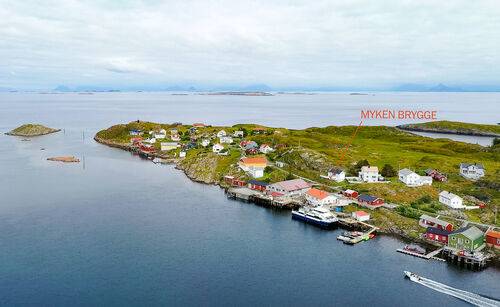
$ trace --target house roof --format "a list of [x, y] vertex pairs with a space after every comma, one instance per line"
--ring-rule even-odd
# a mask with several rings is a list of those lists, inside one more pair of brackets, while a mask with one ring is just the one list
[[407, 168], [405, 168], [400, 170], [399, 169], [399, 174], [402, 175], [407, 176], [413, 173], [414, 173], [414, 172]]
[[173, 142], [162, 142], [161, 145], [164, 146], [177, 146], [177, 143]]
[[309, 188], [312, 186], [306, 182], [302, 179], [294, 179], [292, 180], [291, 180], [279, 182], [276, 183], [284, 189], [288, 191], [293, 191], [302, 189]]
[[331, 169], [329, 170], [330, 174], [332, 172], [334, 172], [334, 175], [341, 174], [343, 171], [340, 169], [334, 170], [336, 169]]
[[453, 232], [447, 230], [434, 227], [428, 227], [426, 231], [428, 233], [430, 233], [438, 235], [445, 235], [447, 236]]
[[468, 227], [457, 229], [459, 230], [453, 231], [453, 234], [461, 234], [472, 240], [474, 240], [480, 237], [484, 234], [481, 230], [474, 226], [468, 226]]
[[374, 166], [362, 166], [361, 171], [364, 172], [378, 172], [378, 167]]
[[422, 214], [420, 217], [420, 219], [424, 219], [428, 221], [442, 226], [446, 226], [450, 224], [450, 223], [447, 222], [434, 217], [428, 216], [430, 215]]
[[363, 211], [356, 211], [353, 213], [359, 216], [369, 216], [369, 214]]
[[454, 194], [447, 191], [443, 191], [439, 193], [439, 196], [442, 196], [450, 199], [453, 198], [457, 197], [460, 198], [460, 197]]
[[193, 126], [204, 126], [204, 124], [202, 123], [194, 123]]
[[219, 147], [223, 147], [223, 145], [219, 143], [217, 143], [212, 146], [216, 147], [215, 146]]
[[332, 195], [324, 191], [319, 190], [315, 188], [313, 188], [309, 190], [305, 193], [307, 194], [321, 200], [326, 198]]
[[264, 163], [267, 164], [267, 162], [266, 158], [260, 157], [262, 158], [242, 158], [241, 161], [246, 164], [260, 164]]
[[265, 128], [260, 127], [257, 127], [253, 128], [253, 130], [265, 130]]
[[344, 193], [348, 193], [351, 194], [355, 192], [356, 192], [356, 191], [349, 189], [347, 190], [345, 190]]
[[487, 236], [493, 237], [499, 239], [500, 239], [500, 232], [495, 231], [491, 230], [487, 232]]
[[460, 168], [466, 167], [464, 168], [466, 168], [472, 165], [474, 165], [478, 168], [480, 169], [484, 169], [484, 165], [480, 163], [460, 163]]
[[429, 168], [425, 170], [426, 174], [430, 174], [434, 172], [435, 172], [435, 170], [430, 168]]
[[257, 180], [249, 180], [248, 183], [251, 184], [262, 186], [268, 186], [270, 183], [265, 182]]
[[372, 202], [380, 198], [369, 195], [365, 194], [361, 194], [358, 196], [358, 200], [359, 199], [367, 201]]

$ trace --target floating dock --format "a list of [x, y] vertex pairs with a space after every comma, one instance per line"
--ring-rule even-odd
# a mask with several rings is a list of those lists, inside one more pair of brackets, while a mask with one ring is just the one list
[[431, 259], [445, 262], [446, 260], [435, 256], [442, 252], [443, 248], [440, 248], [438, 249], [427, 254], [422, 254], [410, 251], [403, 249], [397, 249], [396, 251], [401, 253], [424, 259], [428, 260]]
[[361, 221], [354, 219], [349, 216], [345, 216], [342, 214], [336, 214], [340, 225], [350, 229], [359, 228], [363, 230], [359, 235], [353, 238], [342, 235], [337, 236], [337, 240], [343, 241], [343, 243], [348, 244], [356, 244], [362, 241], [368, 240], [370, 239], [370, 235], [375, 233], [379, 228]]

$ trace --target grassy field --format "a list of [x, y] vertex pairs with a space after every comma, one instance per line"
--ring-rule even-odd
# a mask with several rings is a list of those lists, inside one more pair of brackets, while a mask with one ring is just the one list
[[[403, 131], [394, 127], [378, 126], [362, 126], [339, 167], [349, 174], [356, 175], [357, 169], [356, 163], [361, 160], [367, 160], [371, 166], [377, 166], [380, 171], [385, 164], [390, 164], [397, 172], [397, 168], [409, 168], [421, 174], [428, 168], [436, 169], [448, 176], [448, 181], [443, 183], [433, 182], [432, 186], [410, 188], [399, 182], [396, 177], [388, 178], [391, 182], [387, 184], [380, 183], [366, 184], [330, 183], [343, 189], [351, 188], [365, 193], [384, 198], [386, 202], [410, 205], [428, 194], [431, 198], [430, 202], [414, 206], [421, 210], [436, 211], [438, 191], [447, 190], [464, 198], [465, 202], [472, 205], [479, 198], [487, 203], [486, 209], [468, 211], [464, 213], [472, 220], [489, 224], [494, 223], [493, 207], [500, 205], [500, 162], [499, 145], [487, 147], [444, 139], [426, 138]], [[268, 144], [275, 148], [279, 144], [288, 146], [265, 155], [270, 162], [280, 161], [287, 164], [282, 170], [267, 168], [264, 180], [272, 182], [282, 180], [294, 174], [306, 177], [319, 182], [327, 182], [318, 175], [326, 174], [328, 170], [335, 167], [357, 126], [331, 126], [322, 128], [314, 127], [302, 130], [265, 127], [265, 134], [252, 134], [252, 129], [261, 126], [253, 125], [236, 125], [232, 127], [208, 127], [200, 129], [196, 134], [201, 137], [213, 137], [212, 144], [218, 141], [214, 137], [217, 131], [223, 129], [229, 134], [238, 130], [245, 130], [248, 134], [245, 139], [255, 141], [260, 144]], [[230, 155], [216, 158], [210, 147], [191, 150], [182, 163], [195, 172], [197, 165], [208, 159], [218, 164], [212, 168], [203, 167], [203, 172], [213, 172], [205, 176], [218, 183], [222, 181], [224, 175], [232, 175], [244, 179], [249, 179], [236, 165], [242, 152], [237, 146], [224, 144], [230, 149]], [[130, 142], [129, 129], [141, 129], [146, 132], [152, 129], [169, 129], [169, 125], [144, 122], [134, 122], [127, 125], [118, 125], [99, 132], [98, 137], [126, 143]], [[460, 162], [483, 163], [486, 170], [486, 175], [481, 181], [473, 182], [458, 176]], [[178, 128], [186, 140], [190, 126], [182, 126]], [[206, 159], [200, 159], [200, 155]]]

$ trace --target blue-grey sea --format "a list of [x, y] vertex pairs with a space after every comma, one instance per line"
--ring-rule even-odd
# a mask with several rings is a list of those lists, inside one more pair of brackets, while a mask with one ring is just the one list
[[[242, 122], [293, 128], [333, 125], [357, 125], [360, 120], [360, 109], [387, 108], [436, 109], [440, 119], [492, 124], [500, 123], [500, 93], [378, 93], [357, 96], [346, 93], [319, 93], [315, 95], [281, 95], [266, 97], [187, 95], [172, 95], [168, 93], [96, 93], [92, 95], [77, 94], [0, 93], [0, 306], [306, 306], [466, 306], [465, 302], [402, 278], [404, 269], [457, 288], [500, 299], [500, 270], [492, 266], [478, 273], [437, 261], [427, 261], [394, 252], [405, 243], [396, 238], [384, 236], [353, 246], [344, 245], [335, 239], [341, 230], [326, 231], [291, 219], [291, 212], [270, 209], [227, 199], [219, 187], [193, 183], [172, 166], [157, 165], [124, 151], [97, 144], [92, 138], [96, 132], [117, 123], [126, 123], [137, 119], [161, 122], [205, 123], [215, 125], [230, 125]], [[24, 123], [39, 123], [64, 130], [58, 133], [34, 138], [29, 141], [2, 134]], [[52, 156], [75, 156], [86, 163], [64, 164], [45, 160]], [[405, 122], [365, 121], [369, 125], [397, 125]]]

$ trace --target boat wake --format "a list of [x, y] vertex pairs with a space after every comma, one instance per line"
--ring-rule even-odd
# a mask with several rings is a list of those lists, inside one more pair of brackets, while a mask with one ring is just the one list
[[417, 280], [412, 280], [415, 282], [434, 290], [457, 298], [477, 306], [498, 307], [500, 306], [500, 301], [492, 299], [473, 293], [455, 288], [426, 278], [421, 277]]

